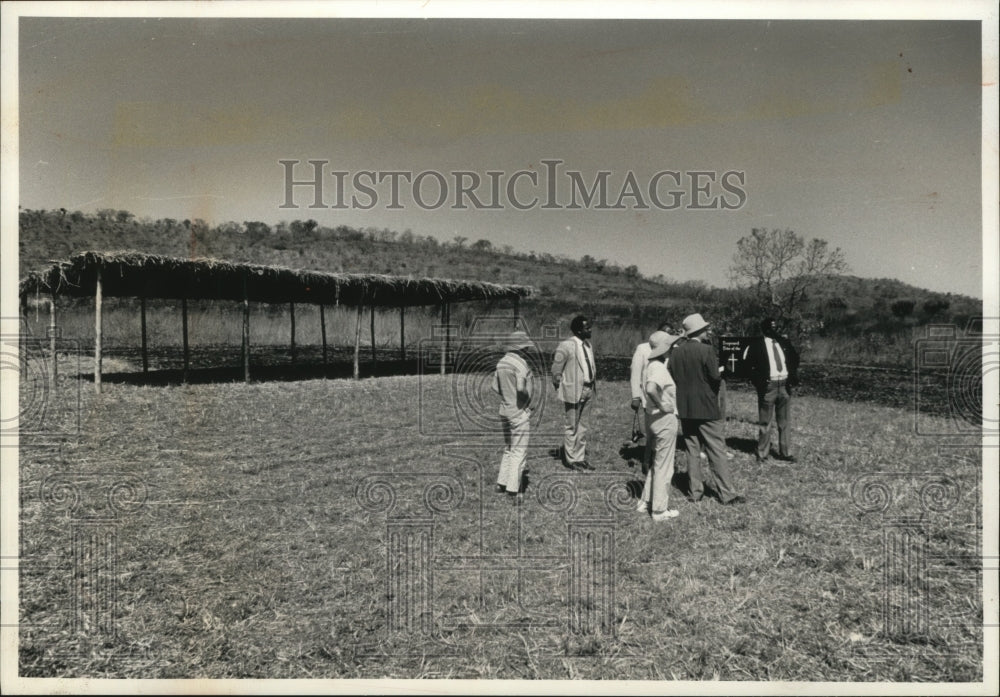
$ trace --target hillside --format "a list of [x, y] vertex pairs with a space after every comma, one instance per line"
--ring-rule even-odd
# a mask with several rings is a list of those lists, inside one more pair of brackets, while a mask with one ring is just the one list
[[445, 244], [433, 237], [381, 229], [325, 228], [312, 221], [297, 221], [272, 227], [260, 222], [226, 223], [211, 228], [201, 221], [141, 220], [124, 211], [103, 211], [94, 217], [74, 212], [22, 210], [20, 217], [20, 268], [22, 273], [85, 249], [127, 249], [183, 257], [202, 256], [320, 270], [471, 279], [503, 283], [532, 284], [540, 291], [536, 301], [548, 306], [579, 306], [583, 298], [587, 306], [629, 312], [633, 307], [652, 311], [683, 302], [690, 305], [708, 301], [714, 292], [703, 283], [679, 283], [642, 277], [635, 266], [624, 268], [585, 256], [578, 260], [495, 247], [487, 239], [471, 243], [461, 237]]
[[[530, 304], [534, 312], [561, 315], [579, 310], [612, 316], [623, 326], [649, 326], [664, 316], [677, 318], [695, 310], [712, 315], [725, 330], [746, 332], [748, 323], [735, 316], [739, 305], [735, 290], [711, 288], [702, 282], [679, 282], [642, 276], [634, 265], [625, 268], [587, 256], [575, 259], [494, 246], [489, 240], [442, 242], [433, 237], [373, 228], [324, 227], [311, 220], [269, 225], [260, 222], [226, 223], [213, 227], [199, 220], [139, 220], [126, 211], [103, 210], [94, 216], [62, 209], [56, 211], [22, 210], [20, 214], [20, 268], [22, 273], [85, 249], [132, 249], [176, 256], [208, 256], [250, 262], [337, 271], [460, 278], [534, 285], [540, 293]], [[813, 334], [855, 337], [869, 333], [900, 334], [929, 323], [952, 322], [964, 327], [969, 317], [981, 314], [981, 301], [966, 296], [933, 292], [890, 279], [869, 279], [846, 275], [822, 278], [810, 292], [805, 311]]]

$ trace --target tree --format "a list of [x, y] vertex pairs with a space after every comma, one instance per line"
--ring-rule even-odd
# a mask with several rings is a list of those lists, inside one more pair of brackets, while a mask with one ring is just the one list
[[951, 303], [947, 300], [942, 298], [931, 298], [924, 302], [923, 309], [927, 316], [932, 317], [942, 314], [949, 309]]
[[912, 314], [916, 304], [915, 300], [909, 299], [899, 299], [892, 303], [890, 307], [892, 314], [899, 318], [906, 318]]
[[231, 221], [222, 223], [216, 227], [216, 234], [233, 238], [244, 233], [244, 227], [239, 223]]
[[306, 236], [311, 235], [318, 225], [318, 222], [312, 219], [305, 220], [307, 221], [295, 220], [289, 224], [289, 228], [292, 234]]
[[818, 238], [807, 241], [792, 230], [754, 228], [750, 236], [740, 238], [729, 272], [731, 283], [749, 293], [760, 311], [771, 312], [785, 319], [801, 319], [801, 311], [805, 303], [807, 291], [817, 286], [824, 276], [844, 273], [848, 268], [841, 248], [830, 249], [827, 241]]
[[824, 309], [833, 313], [841, 313], [846, 311], [850, 305], [840, 296], [833, 296], [824, 303]]

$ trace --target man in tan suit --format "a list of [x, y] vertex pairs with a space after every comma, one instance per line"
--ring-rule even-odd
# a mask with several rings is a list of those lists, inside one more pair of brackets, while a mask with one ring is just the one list
[[586, 459], [586, 408], [596, 389], [596, 368], [593, 351], [590, 342], [592, 326], [588, 318], [581, 315], [574, 318], [571, 323], [572, 336], [560, 343], [555, 352], [552, 368], [552, 382], [564, 407], [564, 430], [563, 461], [568, 468], [592, 469]]

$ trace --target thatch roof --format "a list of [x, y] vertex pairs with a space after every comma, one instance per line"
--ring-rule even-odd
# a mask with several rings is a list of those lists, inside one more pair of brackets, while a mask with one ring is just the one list
[[362, 304], [389, 307], [431, 305], [479, 300], [512, 299], [530, 296], [534, 291], [533, 287], [473, 281], [405, 277], [373, 274], [330, 273], [251, 264], [204, 258], [188, 259], [160, 256], [131, 251], [109, 252], [88, 251], [74, 256], [66, 261], [54, 262], [50, 268], [30, 274], [21, 280], [19, 289], [21, 296], [39, 293], [84, 297], [95, 295], [97, 269], [101, 268], [102, 294], [106, 297], [128, 297], [244, 300], [244, 283], [248, 299], [255, 302], [282, 303], [286, 302], [356, 306]]

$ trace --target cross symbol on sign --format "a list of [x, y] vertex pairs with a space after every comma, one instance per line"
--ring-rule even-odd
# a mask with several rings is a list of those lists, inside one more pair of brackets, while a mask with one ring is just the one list
[[735, 354], [731, 354], [730, 357], [727, 362], [728, 363], [730, 364], [730, 370], [731, 372], [735, 372], [735, 365], [737, 361]]

